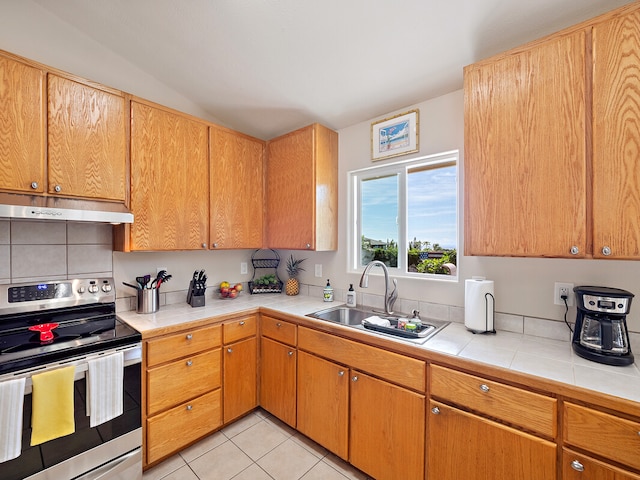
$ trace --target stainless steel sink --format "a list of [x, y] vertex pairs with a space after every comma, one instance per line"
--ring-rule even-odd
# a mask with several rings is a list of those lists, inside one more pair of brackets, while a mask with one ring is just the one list
[[[360, 329], [364, 329], [387, 336], [393, 337], [413, 343], [417, 343], [422, 344], [449, 324], [449, 322], [428, 319], [426, 320], [422, 319], [422, 324], [417, 331], [413, 332], [397, 328], [399, 323], [409, 320], [409, 316], [401, 314], [388, 315], [373, 310], [340, 306], [318, 311], [307, 315], [309, 317], [332, 322]], [[377, 316], [390, 321], [390, 327], [376, 325], [366, 321], [366, 319], [373, 316]]]

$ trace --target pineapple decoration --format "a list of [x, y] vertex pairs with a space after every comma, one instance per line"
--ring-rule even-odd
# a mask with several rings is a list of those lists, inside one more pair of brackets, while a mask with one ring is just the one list
[[304, 268], [301, 267], [302, 262], [307, 259], [299, 259], [297, 260], [291, 255], [286, 264], [286, 270], [289, 276], [289, 278], [286, 283], [285, 290], [286, 294], [291, 296], [299, 294], [299, 282], [297, 278], [300, 271], [304, 271]]

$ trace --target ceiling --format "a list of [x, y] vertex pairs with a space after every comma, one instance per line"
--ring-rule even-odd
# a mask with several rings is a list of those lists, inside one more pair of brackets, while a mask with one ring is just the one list
[[625, 0], [398, 0], [391, 2], [370, 0], [34, 0], [42, 7], [193, 102], [213, 118], [229, 127], [263, 139], [267, 139], [316, 121], [337, 129], [383, 116], [388, 113], [462, 88], [462, 66], [574, 24], [630, 2]]

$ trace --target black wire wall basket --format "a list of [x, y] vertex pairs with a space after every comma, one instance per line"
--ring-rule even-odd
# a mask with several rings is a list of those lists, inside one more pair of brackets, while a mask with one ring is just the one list
[[[283, 283], [279, 278], [277, 274], [277, 269], [280, 262], [280, 258], [277, 252], [272, 249], [257, 249], [252, 255], [251, 260], [254, 271], [252, 280], [248, 282], [250, 294], [279, 293], [283, 292]], [[265, 273], [264, 270], [273, 270], [273, 273]]]

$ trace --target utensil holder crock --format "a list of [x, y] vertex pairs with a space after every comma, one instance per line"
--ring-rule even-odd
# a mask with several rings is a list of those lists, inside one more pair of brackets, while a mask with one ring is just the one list
[[154, 313], [158, 311], [160, 302], [159, 299], [159, 289], [155, 288], [151, 289], [142, 289], [138, 290], [137, 295], [137, 307], [136, 311], [143, 314]]

